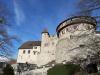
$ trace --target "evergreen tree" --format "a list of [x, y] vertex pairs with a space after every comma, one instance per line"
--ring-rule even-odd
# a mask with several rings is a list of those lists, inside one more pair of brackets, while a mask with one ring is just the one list
[[9, 64], [7, 64], [5, 68], [3, 70], [3, 75], [14, 75], [14, 71], [13, 67]]

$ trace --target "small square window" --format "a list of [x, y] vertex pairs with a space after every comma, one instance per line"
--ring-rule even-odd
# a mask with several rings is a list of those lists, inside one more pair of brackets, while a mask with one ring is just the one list
[[62, 34], [64, 34], [64, 30], [63, 29]]
[[30, 54], [30, 50], [28, 50], [28, 54]]
[[37, 46], [34, 46], [34, 49], [37, 49]]

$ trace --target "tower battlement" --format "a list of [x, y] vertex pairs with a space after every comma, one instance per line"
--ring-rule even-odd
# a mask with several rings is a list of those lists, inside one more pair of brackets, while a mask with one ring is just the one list
[[94, 26], [94, 28], [96, 28], [96, 24], [97, 24], [96, 20], [92, 17], [88, 16], [75, 16], [77, 17], [72, 17], [64, 21], [59, 24], [56, 30], [57, 32], [58, 38], [59, 36], [60, 31], [69, 26], [77, 24], [84, 23], [89, 24]]

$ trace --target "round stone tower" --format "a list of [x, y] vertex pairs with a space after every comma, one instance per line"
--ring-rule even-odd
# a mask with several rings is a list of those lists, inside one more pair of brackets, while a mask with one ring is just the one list
[[95, 32], [96, 26], [96, 21], [93, 17], [87, 16], [75, 16], [77, 17], [73, 17], [66, 20], [62, 22], [58, 25], [57, 30], [56, 28], [58, 38], [59, 38], [56, 49], [56, 62], [59, 63], [60, 63], [64, 61], [68, 62], [66, 61], [71, 61], [75, 56], [82, 55], [78, 57], [84, 57], [85, 59], [86, 53], [82, 53], [82, 51], [84, 50], [80, 49], [80, 45], [82, 45], [86, 44], [89, 39], [90, 39], [92, 34]]

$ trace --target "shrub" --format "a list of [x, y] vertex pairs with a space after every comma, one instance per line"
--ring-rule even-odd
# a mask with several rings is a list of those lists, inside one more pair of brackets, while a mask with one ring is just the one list
[[14, 75], [14, 71], [12, 66], [9, 64], [7, 64], [5, 68], [3, 70], [3, 75]]
[[74, 75], [76, 73], [74, 72], [79, 72], [80, 70], [80, 66], [79, 65], [69, 64], [64, 65], [60, 64], [61, 65], [55, 65], [53, 68], [49, 69], [47, 75]]

